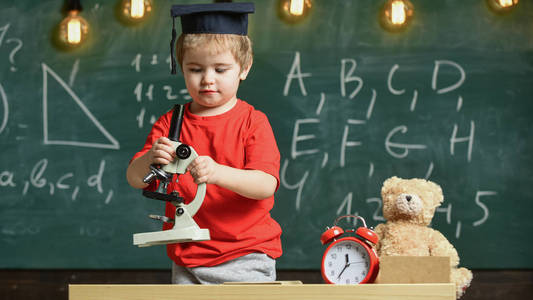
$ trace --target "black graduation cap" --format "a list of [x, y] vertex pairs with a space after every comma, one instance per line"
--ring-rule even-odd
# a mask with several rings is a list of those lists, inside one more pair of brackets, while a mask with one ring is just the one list
[[231, 3], [226, 3], [197, 4], [187, 5], [173, 5], [171, 8], [171, 16], [173, 20], [172, 39], [170, 44], [172, 68], [171, 74], [176, 74], [176, 64], [174, 56], [174, 46], [176, 37], [175, 22], [175, 18], [179, 16], [181, 20], [182, 30], [182, 34], [208, 33], [221, 34], [228, 34], [247, 35], [248, 19], [248, 14], [254, 12], [254, 3]]

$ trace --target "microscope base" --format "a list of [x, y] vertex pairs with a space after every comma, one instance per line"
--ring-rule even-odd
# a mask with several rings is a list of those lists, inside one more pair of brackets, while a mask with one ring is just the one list
[[177, 243], [197, 241], [201, 241], [210, 240], [210, 235], [208, 229], [203, 229], [191, 227], [187, 228], [184, 228], [167, 230], [133, 234], [133, 241], [134, 245], [141, 247], [146, 247], [150, 246]]

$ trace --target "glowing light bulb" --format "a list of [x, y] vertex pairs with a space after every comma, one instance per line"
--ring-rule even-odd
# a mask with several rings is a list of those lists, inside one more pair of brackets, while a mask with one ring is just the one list
[[74, 18], [73, 18], [68, 21], [67, 26], [67, 39], [68, 43], [73, 44], [77, 44], [81, 42], [81, 32], [82, 32], [80, 19]]
[[290, 2], [290, 6], [289, 11], [292, 15], [299, 16], [300, 16], [303, 14], [304, 6], [304, 0], [291, 0]]
[[487, 2], [490, 8], [495, 12], [499, 14], [505, 14], [511, 12], [517, 5], [519, 1], [520, 0], [487, 0]]
[[122, 16], [121, 18], [128, 23], [139, 23], [146, 18], [148, 14], [152, 11], [152, 0], [123, 0], [121, 4], [121, 8], [120, 8]]
[[380, 22], [383, 27], [389, 31], [393, 32], [397, 32], [401, 31], [405, 29], [412, 19], [414, 12], [413, 6], [409, 0], [388, 0], [384, 5], [381, 12], [380, 17]]
[[402, 1], [393, 1], [391, 5], [391, 23], [399, 25], [405, 23], [406, 20], [405, 5]]
[[132, 0], [131, 3], [131, 17], [134, 18], [142, 18], [144, 15], [145, 8], [143, 0]]
[[278, 14], [280, 18], [284, 21], [288, 23], [298, 23], [306, 19], [310, 12], [312, 5], [312, 0], [278, 0]]
[[64, 45], [69, 47], [73, 47], [78, 46], [84, 42], [88, 35], [89, 27], [87, 21], [79, 15], [79, 10], [72, 10], [68, 12], [67, 17], [60, 23], [59, 28], [59, 41]]
[[500, 0], [498, 1], [500, 5], [500, 6], [505, 7], [509, 7], [513, 5], [514, 5], [513, 0]]

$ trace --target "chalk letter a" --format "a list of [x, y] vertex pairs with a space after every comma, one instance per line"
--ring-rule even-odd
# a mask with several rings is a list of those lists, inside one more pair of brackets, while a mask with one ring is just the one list
[[300, 53], [297, 51], [295, 55], [291, 69], [288, 75], [287, 76], [287, 81], [286, 81], [283, 93], [284, 96], [287, 96], [291, 85], [292, 80], [296, 78], [298, 79], [300, 90], [303, 96], [306, 96], [307, 94], [303, 80], [304, 77], [309, 77], [313, 74], [309, 73], [303, 73], [301, 72], [300, 61]]

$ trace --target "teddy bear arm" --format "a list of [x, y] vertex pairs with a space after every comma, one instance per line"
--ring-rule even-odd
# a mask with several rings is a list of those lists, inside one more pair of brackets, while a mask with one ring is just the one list
[[454, 247], [446, 238], [443, 234], [438, 231], [433, 230], [430, 248], [430, 256], [450, 256], [450, 264], [453, 268], [459, 264], [459, 257], [457, 251]]
[[373, 231], [377, 234], [378, 238], [379, 239], [377, 245], [376, 243], [375, 248], [378, 254], [381, 253], [381, 249], [382, 241], [383, 241], [386, 229], [386, 225], [385, 223], [381, 223], [377, 225]]

